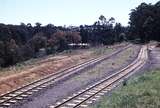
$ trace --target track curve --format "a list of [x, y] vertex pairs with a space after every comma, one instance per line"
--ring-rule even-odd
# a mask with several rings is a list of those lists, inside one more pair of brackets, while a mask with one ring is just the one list
[[7, 93], [0, 96], [0, 107], [8, 107], [13, 104], [19, 101], [20, 100], [22, 100], [31, 95], [35, 92], [36, 92], [42, 89], [47, 87], [48, 86], [65, 77], [67, 77], [89, 67], [91, 67], [107, 59], [108, 58], [109, 58], [114, 55], [119, 53], [128, 48], [132, 46], [130, 45], [127, 46], [109, 55], [107, 55], [97, 58], [92, 59], [80, 64], [74, 66], [67, 69], [65, 69], [59, 72], [52, 74], [49, 75], [43, 78], [26, 85], [23, 86], [17, 89]]
[[115, 87], [117, 83], [121, 82], [125, 78], [130, 75], [133, 74], [133, 71], [136, 70], [140, 69], [146, 62], [148, 58], [148, 53], [147, 46], [143, 46], [140, 51], [138, 57], [130, 64], [128, 66], [113, 74], [104, 79], [101, 80], [93, 85], [90, 86], [83, 90], [79, 91], [79, 92], [72, 95], [67, 98], [62, 100], [62, 101], [56, 103], [56, 104], [49, 106], [49, 108], [72, 108], [87, 107], [88, 104], [93, 103], [91, 102], [97, 99], [95, 98], [99, 98], [102, 95], [107, 92], [111, 89]]

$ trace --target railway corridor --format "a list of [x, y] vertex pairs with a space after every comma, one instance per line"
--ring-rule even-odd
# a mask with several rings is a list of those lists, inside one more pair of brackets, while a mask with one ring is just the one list
[[143, 46], [137, 58], [130, 64], [126, 67], [115, 73], [106, 78], [105, 78], [90, 86], [76, 93], [71, 96], [64, 99], [61, 102], [57, 102], [56, 104], [50, 106], [50, 108], [83, 108], [88, 107], [88, 105], [99, 99], [102, 96], [109, 91], [114, 88], [121, 82], [126, 78], [131, 75], [143, 66], [146, 62], [148, 58], [148, 54], [147, 47], [145, 46]]
[[[15, 98], [18, 100], [22, 100], [18, 102], [12, 100], [10, 103], [16, 103], [12, 105], [9, 105], [9, 107], [14, 108], [45, 108], [51, 106], [65, 98], [72, 95], [72, 94], [77, 92], [78, 91], [83, 90], [88, 86], [92, 85], [101, 80], [113, 74], [114, 74], [121, 69], [127, 66], [134, 61], [137, 56], [140, 49], [140, 46], [132, 45], [121, 51], [116, 54], [109, 57], [102, 62], [98, 62], [100, 63], [94, 65], [87, 69], [85, 69], [81, 72], [79, 72], [66, 78], [51, 85], [46, 88], [44, 87], [46, 86], [40, 87], [35, 90], [33, 90], [37, 93], [32, 94], [32, 92], [28, 92], [32, 96], [27, 97], [25, 95]], [[37, 92], [36, 92], [37, 89], [41, 90]], [[49, 82], [52, 83], [54, 82]]]

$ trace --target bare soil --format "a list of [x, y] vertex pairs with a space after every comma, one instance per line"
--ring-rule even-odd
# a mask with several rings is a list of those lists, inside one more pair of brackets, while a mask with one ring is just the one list
[[21, 70], [21, 72], [17, 73], [12, 72], [5, 75], [0, 76], [0, 94], [4, 93], [8, 91], [10, 91], [18, 87], [33, 81], [45, 76], [46, 75], [50, 74], [59, 70], [63, 68], [66, 68], [73, 65], [84, 61], [90, 58], [91, 52], [87, 51], [89, 52], [85, 51], [87, 52], [82, 52], [78, 54], [71, 56], [62, 55], [60, 56], [55, 56], [54, 58], [50, 58], [45, 60], [42, 60], [33, 67]]

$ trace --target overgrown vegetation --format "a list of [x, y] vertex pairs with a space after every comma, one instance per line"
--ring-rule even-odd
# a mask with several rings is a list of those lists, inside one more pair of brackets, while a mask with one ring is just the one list
[[109, 96], [104, 97], [97, 105], [93, 106], [93, 108], [160, 108], [160, 74], [160, 70], [155, 70], [151, 72], [138, 77], [131, 80], [130, 79], [128, 83], [127, 81], [127, 85], [122, 87], [115, 91]]

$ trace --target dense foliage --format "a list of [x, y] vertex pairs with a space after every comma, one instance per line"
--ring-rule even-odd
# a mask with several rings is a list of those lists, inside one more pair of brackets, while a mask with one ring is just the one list
[[[125, 27], [123, 27], [120, 23], [116, 23], [115, 25], [115, 20], [112, 16], [108, 21], [102, 14], [99, 18], [99, 20], [94, 23], [94, 24], [90, 26], [86, 25], [84, 26], [80, 26], [80, 34], [82, 37], [82, 42], [85, 42], [90, 43], [94, 45], [101, 44], [107, 45], [108, 44], [112, 44], [116, 42], [121, 42], [125, 36]], [[114, 25], [116, 26], [113, 26]]]
[[122, 37], [125, 35], [119, 35], [124, 31], [124, 27], [121, 26], [121, 24], [117, 23], [114, 28], [113, 24], [115, 20], [112, 18], [107, 21], [105, 17], [102, 14], [99, 18], [99, 20], [92, 25], [84, 25], [86, 26], [81, 25], [80, 27], [75, 27], [71, 26], [67, 27], [58, 26], [58, 27], [51, 24], [49, 24], [45, 26], [41, 26], [41, 24], [40, 23], [36, 23], [33, 27], [30, 23], [26, 24], [22, 23], [19, 25], [10, 25], [0, 24], [0, 66], [7, 66], [12, 65], [18, 62], [20, 62], [26, 60], [30, 58], [37, 57], [37, 55], [40, 51], [42, 49], [44, 50], [46, 54], [50, 54], [68, 49], [68, 44], [73, 43], [80, 43], [78, 42], [86, 43], [90, 43], [91, 45], [104, 44], [112, 44], [117, 41], [122, 41]]
[[130, 38], [133, 39], [140, 39], [142, 43], [143, 42], [148, 42], [150, 40], [155, 40], [160, 41], [160, 35], [159, 37], [160, 33], [160, 1], [153, 5], [151, 4], [142, 3], [137, 7], [136, 8], [131, 10], [130, 17]]
[[21, 25], [8, 25], [0, 24], [0, 65], [2, 66], [6, 66], [14, 64], [18, 62], [26, 60], [32, 57], [37, 57], [37, 54], [41, 48], [45, 49], [46, 53], [48, 54], [52, 53], [56, 51], [64, 50], [69, 42], [79, 42], [81, 39], [79, 32], [74, 32], [70, 31], [65, 28], [60, 27], [56, 27], [50, 24], [41, 28], [40, 23], [36, 23], [36, 27], [32, 27], [30, 23], [26, 25], [22, 23]]

